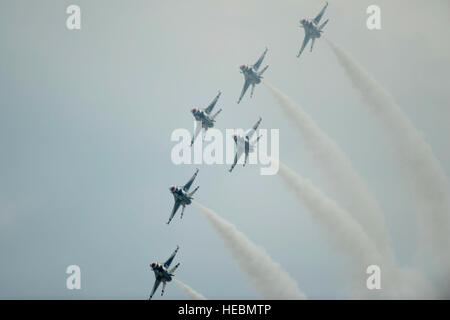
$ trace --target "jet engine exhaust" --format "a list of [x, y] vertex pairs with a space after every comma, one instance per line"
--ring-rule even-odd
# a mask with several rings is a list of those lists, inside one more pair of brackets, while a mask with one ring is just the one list
[[365, 267], [374, 264], [382, 264], [382, 259], [374, 243], [367, 235], [360, 224], [353, 219], [346, 211], [339, 207], [337, 203], [325, 195], [308, 180], [297, 174], [281, 162], [279, 162], [279, 170], [278, 174], [283, 180], [288, 187], [292, 188], [299, 201], [308, 208], [312, 215], [313, 219], [326, 229], [327, 235], [339, 251], [349, 258], [355, 269], [360, 271], [361, 277], [357, 277], [356, 282], [361, 283]]
[[363, 227], [369, 236], [375, 243], [378, 249], [383, 256], [393, 262], [393, 255], [389, 240], [389, 236], [386, 227], [383, 214], [377, 202], [373, 197], [366, 184], [354, 169], [349, 159], [330, 137], [325, 134], [307, 114], [303, 111], [301, 107], [294, 102], [286, 95], [278, 89], [266, 82], [264, 83], [277, 102], [280, 108], [293, 124], [306, 146], [322, 169], [333, 192], [341, 206], [356, 219], [359, 224]]
[[341, 48], [327, 39], [328, 44], [356, 90], [360, 92], [364, 102], [371, 112], [380, 122], [392, 145], [395, 158], [399, 161], [408, 179], [413, 195], [413, 205], [417, 210], [419, 222], [420, 240], [420, 254], [425, 257], [420, 260], [431, 262], [431, 267], [438, 270], [440, 282], [444, 279], [445, 297], [450, 298], [450, 186], [445, 173], [431, 149], [421, 134], [404, 114], [393, 98], [357, 61]]
[[[356, 221], [334, 201], [325, 195], [308, 180], [297, 174], [284, 164], [279, 161], [279, 175], [288, 187], [292, 188], [299, 201], [309, 209], [314, 220], [326, 230], [330, 241], [339, 251], [348, 258], [350, 263], [356, 269], [351, 273], [357, 275], [355, 284], [352, 289], [354, 298], [370, 298], [421, 299], [432, 296], [434, 293], [431, 287], [425, 281], [420, 273], [413, 269], [401, 269], [382, 257], [372, 240], [368, 236], [360, 224]], [[378, 265], [383, 271], [383, 285], [382, 290], [374, 290], [370, 292], [366, 287], [366, 268], [371, 265]]]
[[249, 282], [256, 290], [260, 292], [264, 299], [288, 299], [292, 300], [299, 299], [306, 299], [305, 294], [300, 291], [296, 282], [278, 263], [274, 262], [265, 250], [250, 240], [232, 224], [219, 216], [212, 210], [203, 206], [199, 202], [192, 201], [202, 212], [224, 242], [225, 246], [236, 260], [240, 268], [244, 273]]
[[174, 283], [178, 285], [186, 294], [191, 300], [206, 300], [206, 298], [201, 294], [197, 292], [189, 286], [177, 279], [173, 278]]

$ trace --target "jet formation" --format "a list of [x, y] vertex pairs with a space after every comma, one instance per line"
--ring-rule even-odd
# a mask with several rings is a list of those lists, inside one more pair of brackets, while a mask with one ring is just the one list
[[267, 64], [260, 72], [258, 70], [262, 63], [268, 50], [267, 47], [261, 56], [254, 65], [249, 66], [245, 65], [240, 65], [240, 71], [244, 76], [244, 81], [245, 79], [244, 85], [242, 89], [241, 94], [237, 102], [239, 104], [246, 92], [251, 84], [251, 93], [250, 97], [252, 97], [254, 92], [255, 85], [260, 83], [262, 78], [262, 74], [267, 70], [268, 66]]
[[185, 211], [185, 206], [191, 204], [193, 198], [193, 194], [199, 189], [199, 185], [190, 193], [189, 190], [195, 179], [197, 175], [199, 170], [197, 169], [193, 176], [189, 180], [184, 186], [171, 186], [169, 189], [172, 194], [174, 198], [174, 205], [169, 219], [167, 223], [168, 224], [170, 223], [180, 206], [182, 206], [181, 218], [183, 217], [184, 209]]
[[215, 118], [223, 109], [219, 109], [213, 116], [211, 113], [217, 102], [221, 94], [220, 90], [217, 95], [209, 105], [206, 109], [197, 108], [193, 108], [191, 111], [195, 119], [194, 132], [191, 142], [191, 147], [195, 140], [202, 129], [205, 129], [205, 133], [210, 128], [214, 127]]
[[[232, 171], [243, 154], [245, 156], [243, 166], [247, 165], [249, 154], [255, 151], [255, 148], [261, 136], [251, 140], [262, 120], [261, 116], [253, 127], [245, 132], [243, 136], [236, 134], [232, 135], [235, 143], [235, 154], [234, 161], [228, 172]], [[195, 119], [194, 132], [192, 137], [190, 146], [194, 145], [193, 144], [203, 128], [205, 132], [210, 128], [214, 128], [215, 119], [222, 109], [219, 109], [215, 114], [211, 114], [221, 95], [220, 90], [211, 103], [205, 108], [193, 108], [191, 112]], [[241, 93], [237, 102], [239, 104], [249, 87], [251, 86], [250, 98], [253, 96], [255, 85], [261, 83], [262, 76], [269, 66], [267, 64], [260, 72], [259, 69], [269, 49], [266, 48], [255, 64], [249, 66], [245, 65], [240, 65], [240, 71], [244, 76], [244, 84]], [[178, 210], [182, 205], [181, 218], [182, 218], [186, 206], [192, 203], [194, 193], [199, 189], [198, 185], [191, 193], [189, 190], [193, 183], [199, 171], [198, 168], [194, 174], [184, 186], [171, 186], [169, 189], [174, 198], [174, 205], [169, 219], [167, 224], [169, 224]], [[315, 39], [320, 38], [324, 28], [329, 19], [319, 25], [320, 21], [328, 5], [328, 1], [315, 18], [310, 20], [304, 18], [300, 22], [300, 27], [304, 29], [305, 35], [302, 45], [297, 57], [301, 55], [307, 44], [311, 39], [311, 52], [313, 49]], [[178, 251], [178, 245], [176, 249], [164, 264], [153, 262], [150, 265], [155, 275], [155, 281], [149, 299], [151, 299], [161, 283], [163, 283], [161, 296], [164, 294], [166, 283], [171, 281], [175, 274], [173, 274], [180, 264], [176, 264], [173, 268], [169, 269], [170, 265]]]
[[159, 286], [162, 281], [163, 284], [162, 290], [160, 295], [163, 296], [166, 287], [166, 283], [172, 281], [173, 274], [180, 264], [180, 263], [176, 264], [172, 269], [168, 269], [179, 249], [178, 245], [177, 247], [170, 257], [167, 260], [164, 264], [161, 264], [153, 261], [150, 265], [155, 275], [155, 280], [153, 288], [150, 295], [149, 300], [151, 300], [155, 292]]
[[320, 25], [318, 25], [328, 5], [328, 1], [326, 4], [314, 19], [310, 20], [306, 19], [302, 19], [300, 22], [300, 28], [304, 28], [305, 34], [303, 42], [297, 57], [299, 57], [310, 40], [311, 40], [311, 47], [310, 51], [312, 51], [316, 38], [320, 38], [323, 31], [322, 30], [329, 20], [328, 19]]

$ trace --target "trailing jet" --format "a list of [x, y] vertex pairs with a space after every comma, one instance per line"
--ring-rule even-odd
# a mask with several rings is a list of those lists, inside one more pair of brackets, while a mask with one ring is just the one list
[[169, 189], [174, 197], [175, 202], [172, 210], [171, 215], [167, 224], [169, 224], [173, 218], [180, 205], [182, 206], [181, 219], [184, 212], [185, 206], [191, 204], [192, 197], [195, 192], [199, 189], [198, 185], [192, 192], [188, 192], [191, 186], [197, 175], [199, 170], [197, 169], [196, 171], [189, 181], [183, 186], [171, 186]]
[[254, 65], [250, 66], [242, 65], [240, 67], [241, 72], [244, 76], [245, 80], [243, 88], [240, 96], [237, 102], [239, 104], [247, 90], [250, 85], [252, 86], [251, 91], [251, 98], [253, 95], [255, 85], [260, 83], [262, 78], [262, 74], [265, 72], [269, 65], [266, 65], [262, 70], [258, 72], [258, 70], [268, 50], [267, 47], [261, 56]]
[[297, 56], [299, 58], [301, 54], [309, 41], [312, 39], [310, 52], [311, 50], [312, 52], [315, 40], [315, 39], [321, 37], [322, 30], [329, 20], [328, 19], [320, 25], [318, 25], [328, 5], [328, 1], [326, 4], [315, 18], [311, 20], [303, 19], [300, 22], [300, 27], [305, 29], [305, 36], [300, 50]]
[[246, 132], [244, 137], [241, 136], [234, 133], [233, 137], [236, 147], [236, 152], [234, 162], [229, 170], [231, 173], [237, 163], [237, 162], [241, 157], [244, 152], [245, 154], [245, 158], [243, 166], [245, 166], [247, 162], [249, 153], [254, 151], [257, 143], [261, 136], [258, 136], [255, 141], [250, 141], [250, 140], [257, 129], [262, 120], [261, 116], [256, 124], [250, 129]]
[[202, 128], [205, 129], [205, 134], [209, 127], [210, 128], [214, 127], [215, 118], [223, 109], [219, 109], [214, 115], [210, 115], [220, 96], [221, 92], [219, 91], [217, 95], [207, 108], [203, 109], [199, 108], [193, 108], [191, 111], [195, 119], [194, 134], [191, 141], [191, 146], [192, 146], [196, 138], [200, 132]]
[[152, 262], [150, 265], [155, 275], [155, 280], [153, 288], [149, 298], [150, 301], [161, 282], [163, 283], [162, 291], [161, 292], [161, 296], [163, 296], [166, 287], [166, 283], [171, 281], [174, 274], [173, 274], [180, 264], [180, 263], [176, 264], [172, 269], [168, 269], [179, 249], [178, 245], [176, 249], [164, 264], [162, 265], [156, 262]]

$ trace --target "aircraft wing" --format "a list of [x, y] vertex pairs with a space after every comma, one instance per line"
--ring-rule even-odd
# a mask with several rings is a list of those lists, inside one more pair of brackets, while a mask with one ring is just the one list
[[240, 102], [247, 90], [250, 84], [250, 83], [246, 78], [245, 81], [243, 88], [241, 92], [241, 94], [237, 103], [241, 103]]
[[183, 190], [186, 191], [188, 191], [191, 186], [197, 175], [199, 170], [197, 169], [196, 171], [189, 181], [183, 186]]
[[301, 57], [300, 56], [310, 39], [310, 37], [308, 33], [308, 31], [307, 33], [305, 29], [305, 36], [300, 50], [297, 56], [297, 57]]
[[195, 121], [194, 124], [194, 133], [191, 140], [191, 147], [198, 136], [202, 129], [202, 121]]
[[257, 71], [261, 64], [268, 50], [266, 47], [265, 50], [261, 56], [253, 66], [254, 70]]
[[249, 140], [251, 139], [253, 135], [256, 131], [258, 127], [262, 120], [262, 118], [260, 117], [256, 124], [250, 129], [245, 133], [246, 138]]
[[154, 294], [161, 282], [161, 280], [157, 277], [155, 280], [153, 288], [150, 295], [150, 299], [152, 298]]
[[326, 4], [319, 13], [313, 20], [313, 22], [317, 25], [320, 21], [328, 5], [328, 1]]
[[212, 102], [210, 104], [205, 110], [206, 113], [209, 114], [210, 114], [218, 100], [221, 94], [220, 90], [219, 92]]
[[177, 247], [170, 257], [168, 259], [164, 264], [164, 267], [167, 268], [169, 267], [173, 260], [179, 249], [179, 246], [177, 246]]
[[169, 220], [168, 225], [173, 218], [176, 212], [180, 206], [181, 205], [181, 201], [179, 200], [175, 200], [175, 201], [171, 214], [169, 218]]

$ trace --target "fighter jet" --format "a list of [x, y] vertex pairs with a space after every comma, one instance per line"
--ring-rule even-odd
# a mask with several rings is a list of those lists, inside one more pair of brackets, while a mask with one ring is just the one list
[[200, 132], [202, 128], [205, 129], [205, 134], [209, 127], [210, 128], [214, 127], [215, 118], [223, 109], [218, 110], [214, 115], [210, 115], [220, 96], [221, 92], [219, 91], [217, 95], [207, 108], [203, 109], [199, 108], [193, 108], [191, 111], [195, 119], [194, 134], [191, 141], [191, 146], [192, 146], [196, 138]]
[[176, 264], [172, 269], [168, 269], [179, 249], [178, 245], [176, 249], [164, 264], [162, 265], [156, 262], [152, 262], [150, 265], [155, 275], [155, 280], [153, 288], [150, 295], [149, 300], [151, 300], [154, 294], [161, 282], [163, 283], [162, 291], [161, 292], [161, 296], [163, 296], [166, 287], [166, 283], [171, 281], [174, 274], [173, 274], [180, 264], [180, 263]]
[[320, 25], [318, 25], [328, 5], [328, 1], [326, 4], [315, 18], [311, 20], [303, 19], [300, 22], [300, 28], [304, 28], [305, 36], [300, 50], [297, 57], [301, 57], [300, 56], [310, 39], [312, 40], [310, 52], [311, 50], [312, 52], [315, 40], [315, 39], [321, 37], [322, 30], [329, 20], [328, 19]]
[[183, 186], [171, 186], [169, 189], [174, 197], [175, 202], [172, 210], [171, 215], [167, 224], [169, 224], [173, 218], [180, 205], [182, 206], [181, 219], [184, 212], [185, 206], [191, 204], [192, 197], [195, 192], [199, 189], [198, 185], [192, 192], [188, 192], [191, 186], [197, 175], [199, 170], [197, 169], [196, 171], [189, 181]]
[[257, 129], [262, 120], [261, 116], [256, 124], [250, 129], [246, 132], [244, 137], [241, 136], [234, 133], [233, 137], [236, 147], [236, 152], [234, 162], [229, 170], [231, 173], [235, 166], [242, 155], [242, 153], [245, 153], [245, 158], [243, 166], [245, 166], [247, 162], [249, 153], [254, 151], [255, 147], [261, 136], [258, 136], [255, 141], [250, 141], [250, 140]]
[[253, 66], [241, 65], [240, 68], [241, 72], [244, 76], [245, 80], [243, 88], [240, 96], [237, 102], [239, 104], [247, 90], [250, 85], [252, 86], [251, 91], [251, 98], [253, 95], [255, 85], [260, 83], [262, 78], [262, 74], [265, 72], [269, 65], [266, 65], [262, 70], [258, 72], [258, 70], [268, 50], [267, 47], [261, 56]]

